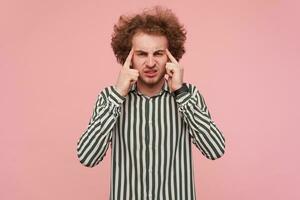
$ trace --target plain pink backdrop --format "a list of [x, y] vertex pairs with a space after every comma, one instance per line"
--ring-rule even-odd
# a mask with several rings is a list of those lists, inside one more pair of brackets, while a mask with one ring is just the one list
[[298, 153], [299, 141], [299, 98], [300, 57], [299, 1], [281, 1], [277, 0], [259, 1], [230, 0], [204, 1], [137, 1], [55, 0], [50, 1], [26, 0], [1, 0], [0, 5], [0, 84], [1, 92], [0, 105], [1, 117], [0, 134], [1, 141], [0, 200], [51, 200], [55, 199], [76, 200], [86, 199], [93, 200], [108, 199], [109, 191], [110, 159], [110, 149], [104, 160], [95, 168], [86, 168], [79, 163], [76, 153], [76, 144], [80, 136], [86, 128], [98, 93], [105, 87], [115, 83], [120, 67], [117, 63], [110, 46], [112, 29], [120, 14], [136, 12], [146, 7], [157, 4], [169, 7], [175, 12], [188, 31], [186, 47], [187, 51], [180, 63], [185, 69], [185, 81], [195, 84], [204, 96], [214, 120], [226, 137], [226, 153], [222, 158], [215, 161], [207, 160], [194, 146], [193, 150], [197, 200], [239, 200], [268, 199], [277, 200], [300, 199], [299, 184], [300, 157]]

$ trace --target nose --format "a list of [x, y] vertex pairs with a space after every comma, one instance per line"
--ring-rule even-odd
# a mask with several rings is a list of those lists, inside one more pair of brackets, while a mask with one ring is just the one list
[[147, 63], [146, 61], [147, 66], [152, 67], [155, 65], [155, 61], [153, 57], [154, 56], [149, 55], [147, 59]]

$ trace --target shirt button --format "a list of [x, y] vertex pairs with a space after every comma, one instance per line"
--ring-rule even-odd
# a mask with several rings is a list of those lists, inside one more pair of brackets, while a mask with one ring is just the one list
[[149, 124], [152, 124], [152, 120], [149, 120]]

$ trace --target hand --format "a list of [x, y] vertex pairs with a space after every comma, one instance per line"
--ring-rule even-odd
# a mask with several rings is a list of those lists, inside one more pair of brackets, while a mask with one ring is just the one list
[[128, 93], [130, 89], [130, 88], [137, 80], [139, 76], [139, 74], [138, 70], [134, 69], [131, 69], [130, 67], [132, 63], [131, 61], [133, 56], [133, 49], [131, 49], [131, 50], [125, 61], [121, 70], [120, 71], [115, 87], [118, 93], [125, 97]]
[[172, 55], [168, 49], [166, 49], [166, 53], [171, 62], [167, 62], [166, 65], [166, 72], [168, 76], [167, 79], [169, 88], [171, 89], [171, 93], [172, 92], [182, 87], [183, 81], [183, 67], [181, 67], [177, 61]]

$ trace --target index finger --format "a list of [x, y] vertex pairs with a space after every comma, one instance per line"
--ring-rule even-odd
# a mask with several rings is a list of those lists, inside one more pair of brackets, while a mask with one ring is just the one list
[[177, 60], [175, 59], [168, 49], [166, 49], [167, 56], [168, 56], [172, 63], [178, 64]]
[[133, 49], [134, 48], [132, 48], [129, 53], [125, 61], [123, 66], [129, 68], [130, 68], [131, 60], [133, 56], [133, 51], [134, 53]]

